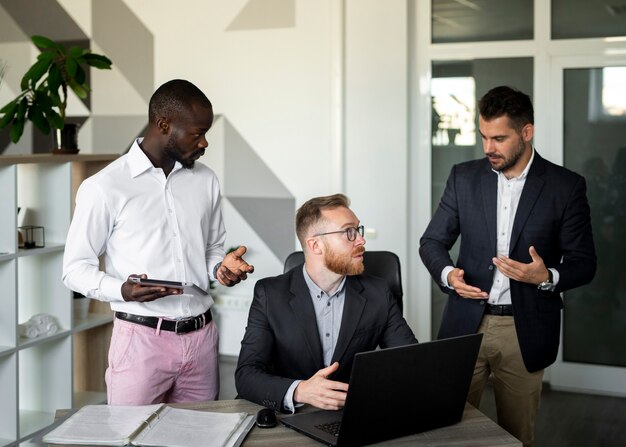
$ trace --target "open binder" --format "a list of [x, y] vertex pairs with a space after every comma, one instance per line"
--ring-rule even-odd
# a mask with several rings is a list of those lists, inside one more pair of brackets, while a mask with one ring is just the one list
[[142, 406], [124, 406], [90, 405], [83, 407], [43, 438], [44, 442], [53, 444], [161, 446], [166, 447], [235, 447], [239, 446], [254, 424], [254, 416], [244, 413], [221, 413], [173, 408], [162, 404]]

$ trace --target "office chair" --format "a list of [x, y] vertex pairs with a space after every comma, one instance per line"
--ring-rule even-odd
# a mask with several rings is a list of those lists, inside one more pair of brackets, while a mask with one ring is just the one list
[[[401, 312], [403, 308], [403, 293], [402, 289], [400, 261], [397, 255], [388, 251], [364, 251], [364, 257], [365, 273], [386, 280], [393, 296], [396, 300]], [[304, 255], [302, 251], [297, 251], [290, 254], [286, 259], [284, 265], [284, 273], [296, 267], [301, 266], [304, 262]]]

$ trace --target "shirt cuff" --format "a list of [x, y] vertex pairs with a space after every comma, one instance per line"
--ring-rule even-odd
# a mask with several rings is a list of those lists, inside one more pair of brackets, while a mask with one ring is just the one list
[[560, 276], [558, 271], [557, 270], [553, 268], [549, 268], [549, 269], [552, 273], [552, 280], [553, 286], [556, 286], [558, 284]]
[[454, 270], [454, 266], [445, 266], [441, 273], [441, 284], [446, 287], [452, 289], [453, 289], [449, 284], [447, 278], [449, 273]]
[[100, 299], [104, 301], [124, 301], [121, 291], [121, 287], [125, 281], [119, 279], [111, 276], [104, 276], [101, 281], [99, 291]]
[[296, 387], [300, 384], [301, 380], [295, 380], [288, 389], [283, 399], [283, 407], [292, 414], [295, 413], [295, 408], [302, 406], [304, 404], [295, 404], [293, 398], [295, 391]]

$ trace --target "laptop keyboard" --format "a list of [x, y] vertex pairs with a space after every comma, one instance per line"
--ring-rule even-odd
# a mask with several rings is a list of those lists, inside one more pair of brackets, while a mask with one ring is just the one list
[[337, 421], [318, 425], [315, 426], [315, 428], [319, 429], [336, 437], [338, 436], [341, 424], [341, 420]]

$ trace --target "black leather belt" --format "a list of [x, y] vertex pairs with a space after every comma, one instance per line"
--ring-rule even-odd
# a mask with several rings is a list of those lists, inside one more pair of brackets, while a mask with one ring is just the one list
[[[200, 329], [208, 324], [212, 319], [211, 309], [208, 309], [205, 313], [197, 316], [178, 320], [162, 320], [160, 328], [162, 330], [174, 332], [178, 334], [183, 333], [188, 333]], [[157, 328], [159, 321], [158, 317], [143, 316], [120, 312], [116, 312], [115, 315], [118, 319], [142, 325], [153, 328]]]
[[485, 305], [485, 314], [503, 316], [513, 316], [513, 305], [494, 305], [487, 303]]

